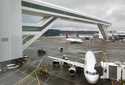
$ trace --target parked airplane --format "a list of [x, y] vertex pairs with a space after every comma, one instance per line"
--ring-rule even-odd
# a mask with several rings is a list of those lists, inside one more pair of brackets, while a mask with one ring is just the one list
[[78, 38], [67, 38], [66, 40], [72, 43], [82, 43], [83, 42], [82, 39]]
[[50, 56], [47, 56], [50, 58], [57, 61], [66, 63], [71, 65], [71, 67], [69, 69], [70, 72], [72, 73], [76, 72], [76, 67], [84, 68], [84, 73], [85, 77], [88, 82], [88, 83], [93, 84], [94, 84], [98, 81], [99, 77], [99, 74], [95, 68], [96, 66], [96, 62], [97, 64], [95, 56], [93, 51], [87, 51], [85, 54], [85, 63], [84, 64], [82, 63], [72, 61], [63, 59]]

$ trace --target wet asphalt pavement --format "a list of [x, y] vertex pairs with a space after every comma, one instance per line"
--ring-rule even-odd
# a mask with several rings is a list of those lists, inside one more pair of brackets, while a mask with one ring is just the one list
[[[100, 50], [104, 52], [96, 54], [96, 58], [99, 63], [102, 60], [114, 62], [118, 61], [125, 62], [125, 42], [116, 41], [116, 42], [107, 41], [99, 40], [84, 40], [82, 44], [72, 44], [68, 42], [67, 42], [65, 38], [51, 37], [41, 37], [40, 39], [33, 43], [30, 47], [25, 50], [24, 51], [24, 55], [25, 55], [29, 56], [32, 60], [31, 64], [26, 66], [25, 65], [25, 69], [10, 71], [0, 74], [0, 85], [15, 85], [15, 83], [19, 80], [24, 78], [29, 73], [25, 70], [29, 70], [31, 71], [33, 70], [29, 68], [31, 67], [35, 68], [43, 57], [44, 56], [38, 56], [38, 52], [37, 54], [38, 49], [44, 49], [47, 53], [44, 57], [42, 64], [44, 64], [48, 66], [49, 74], [48, 78], [42, 82], [44, 82], [44, 85], [89, 85], [86, 81], [83, 74], [77, 75], [76, 73], [75, 77], [71, 77], [68, 72], [67, 69], [63, 68], [62, 66], [59, 68], [54, 69], [52, 65], [52, 60], [51, 60], [46, 56], [51, 56], [58, 57], [62, 58], [62, 55], [67, 55], [70, 60], [79, 62], [84, 63], [83, 57], [84, 59], [84, 54], [80, 52], [83, 52], [81, 51], [94, 50]], [[111, 85], [111, 81], [104, 80], [100, 80], [96, 85]], [[60, 53], [60, 50], [59, 50], [62, 46], [64, 49], [63, 53]], [[28, 85], [36, 85], [32, 83]], [[12, 77], [14, 78], [11, 78]]]
[[[99, 62], [103, 60], [107, 61], [114, 62], [118, 61], [125, 62], [125, 42], [116, 41], [116, 42], [107, 41], [99, 40], [86, 40], [81, 44], [72, 44], [68, 42], [67, 42], [65, 38], [56, 38], [50, 37], [52, 38], [41, 38], [34, 43], [28, 48], [26, 53], [28, 54], [28, 50], [33, 51], [37, 54], [37, 50], [41, 48], [45, 50], [47, 53], [47, 55], [51, 56], [58, 57], [62, 58], [62, 55], [67, 55], [70, 60], [79, 62], [83, 63], [85, 62], [81, 59], [84, 58], [84, 54], [79, 52], [90, 50], [97, 50], [104, 51], [101, 53], [97, 53], [96, 56], [97, 61]], [[49, 73], [50, 74], [48, 78], [45, 82], [48, 85], [89, 85], [86, 81], [83, 74], [79, 75], [76, 74], [75, 77], [72, 78], [69, 74], [68, 71], [65, 70], [61, 67], [55, 70], [54, 70], [52, 65], [52, 61], [46, 57], [42, 63], [48, 65]], [[105, 80], [99, 80], [99, 82], [95, 85], [111, 85], [111, 81]], [[60, 50], [59, 50], [62, 46], [64, 49], [63, 53], [60, 53]], [[32, 56], [32, 54], [28, 55], [31, 56]], [[36, 56], [35, 54], [34, 56]]]

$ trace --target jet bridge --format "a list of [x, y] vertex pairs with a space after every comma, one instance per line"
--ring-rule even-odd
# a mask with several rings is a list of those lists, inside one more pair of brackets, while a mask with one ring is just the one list
[[[0, 34], [0, 62], [6, 61], [19, 58], [22, 57], [22, 51], [26, 49], [29, 46], [41, 36], [47, 31], [57, 18], [62, 18], [68, 20], [81, 22], [89, 24], [94, 24], [99, 26], [100, 31], [102, 31], [103, 38], [106, 39], [107, 39], [107, 34], [105, 29], [111, 26], [111, 23], [98, 19], [84, 15], [73, 10], [51, 4], [43, 2], [40, 0], [1, 0], [0, 3], [0, 12], [1, 10], [0, 17], [0, 29], [1, 27]], [[33, 24], [29, 23], [22, 23], [21, 20], [22, 14], [25, 14], [30, 15], [44, 17], [39, 21], [41, 22]], [[23, 40], [22, 42], [22, 38], [23, 36]]]
[[[107, 32], [108, 27], [112, 26], [111, 25], [111, 23], [105, 21], [90, 17], [87, 16], [77, 12], [73, 10], [72, 10], [62, 7], [48, 3], [40, 1], [41, 0], [22, 0], [22, 12], [23, 14], [27, 14], [37, 16], [48, 17], [52, 16], [50, 17], [57, 18], [61, 18], [70, 20], [75, 21], [81, 22], [89, 24], [94, 24], [98, 26], [104, 39], [106, 40], [108, 39]], [[39, 31], [38, 36], [40, 36], [32, 40], [32, 42], [34, 41], [42, 35], [43, 33], [41, 29], [42, 34]], [[28, 42], [28, 45], [25, 45], [24, 43], [24, 49], [28, 47], [29, 46], [31, 42], [31, 40], [29, 44]], [[30, 25], [28, 26], [33, 27], [33, 24], [32, 26]], [[48, 29], [46, 28], [41, 28], [44, 29]], [[41, 26], [39, 25], [38, 25], [39, 27]], [[44, 32], [46, 31], [44, 30], [43, 30]], [[25, 35], [25, 30], [24, 33]], [[54, 20], [53, 21], [54, 23]], [[37, 34], [36, 35], [37, 37]]]
[[[53, 23], [52, 22], [57, 19], [54, 17], [48, 17], [46, 18], [45, 18], [42, 24], [36, 26], [34, 26], [36, 25], [32, 26], [29, 24], [30, 25], [25, 25], [25, 26], [23, 30], [23, 35], [25, 35], [30, 36], [23, 40], [24, 47], [22, 48], [25, 49], [28, 47], [42, 35], [46, 32]], [[37, 32], [33, 32], [29, 30], [31, 29], [25, 29], [26, 26], [26, 28], [29, 27], [37, 27], [38, 26], [39, 28]], [[29, 38], [31, 36], [34, 36], [31, 38]]]
[[[33, 15], [38, 16], [49, 17], [58, 18], [62, 18], [68, 20], [76, 21], [88, 24], [94, 24], [98, 26], [100, 31], [101, 31], [102, 37], [103, 35], [103, 39], [106, 39], [104, 40], [108, 39], [107, 32], [108, 27], [112, 26], [111, 25], [111, 23], [98, 19], [87, 16], [73, 10], [72, 10], [62, 7], [55, 5], [49, 3], [43, 2], [40, 0], [22, 0], [22, 13], [25, 14]], [[45, 30], [47, 31], [48, 27], [46, 28], [47, 27], [41, 29], [45, 29], [43, 30], [39, 30], [42, 31], [38, 33], [38, 32], [36, 33], [34, 37], [37, 37], [34, 39], [30, 40], [29, 44], [28, 42], [24, 44], [24, 49], [26, 48], [33, 42], [37, 39], [43, 34], [44, 34]], [[28, 32], [29, 34], [33, 33], [34, 35], [34, 32], [32, 32], [30, 33], [30, 31]], [[24, 29], [23, 33], [26, 34], [27, 32], [26, 33]], [[52, 20], [54, 21], [50, 23], [52, 23], [56, 20]], [[34, 26], [29, 26], [32, 27]], [[47, 25], [49, 25], [48, 23]], [[25, 25], [24, 27], [26, 27]], [[41, 26], [42, 28], [42, 25]]]

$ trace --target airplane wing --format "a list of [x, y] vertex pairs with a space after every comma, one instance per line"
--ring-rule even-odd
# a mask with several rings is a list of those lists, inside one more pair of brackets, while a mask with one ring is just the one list
[[[96, 51], [91, 51], [96, 54], [97, 53], [103, 53], [103, 51], [98, 50]], [[86, 54], [87, 51], [79, 51], [78, 53], [82, 54]]]
[[54, 60], [61, 61], [59, 62], [64, 62], [75, 66], [78, 67], [84, 68], [84, 64], [77, 62], [72, 61], [63, 59], [50, 56], [47, 56], [50, 58]]

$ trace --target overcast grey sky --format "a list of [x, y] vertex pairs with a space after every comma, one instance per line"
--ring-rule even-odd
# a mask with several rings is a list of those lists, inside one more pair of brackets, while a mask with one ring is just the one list
[[[101, 19], [111, 22], [112, 24], [113, 29], [120, 30], [118, 29], [123, 30], [125, 31], [125, 23], [124, 25], [125, 21], [125, 0], [40, 0], [46, 2], [47, 2], [61, 6], [71, 9], [78, 11], [89, 16], [94, 16], [100, 19]], [[73, 22], [66, 22], [68, 21], [61, 20], [57, 20], [59, 21], [55, 24], [54, 25], [53, 27], [64, 26], [64, 27], [66, 26], [70, 27], [68, 26], [71, 26], [71, 23], [72, 23], [72, 26], [84, 27], [84, 24], [73, 24]]]
[[41, 0], [43, 1], [51, 3], [65, 7], [75, 10], [79, 11], [84, 14], [91, 15], [89, 16], [94, 16], [104, 20], [106, 20], [112, 23], [113, 24], [113, 28], [115, 29], [120, 28], [125, 31], [125, 27], [124, 29], [125, 25], [125, 0]]

